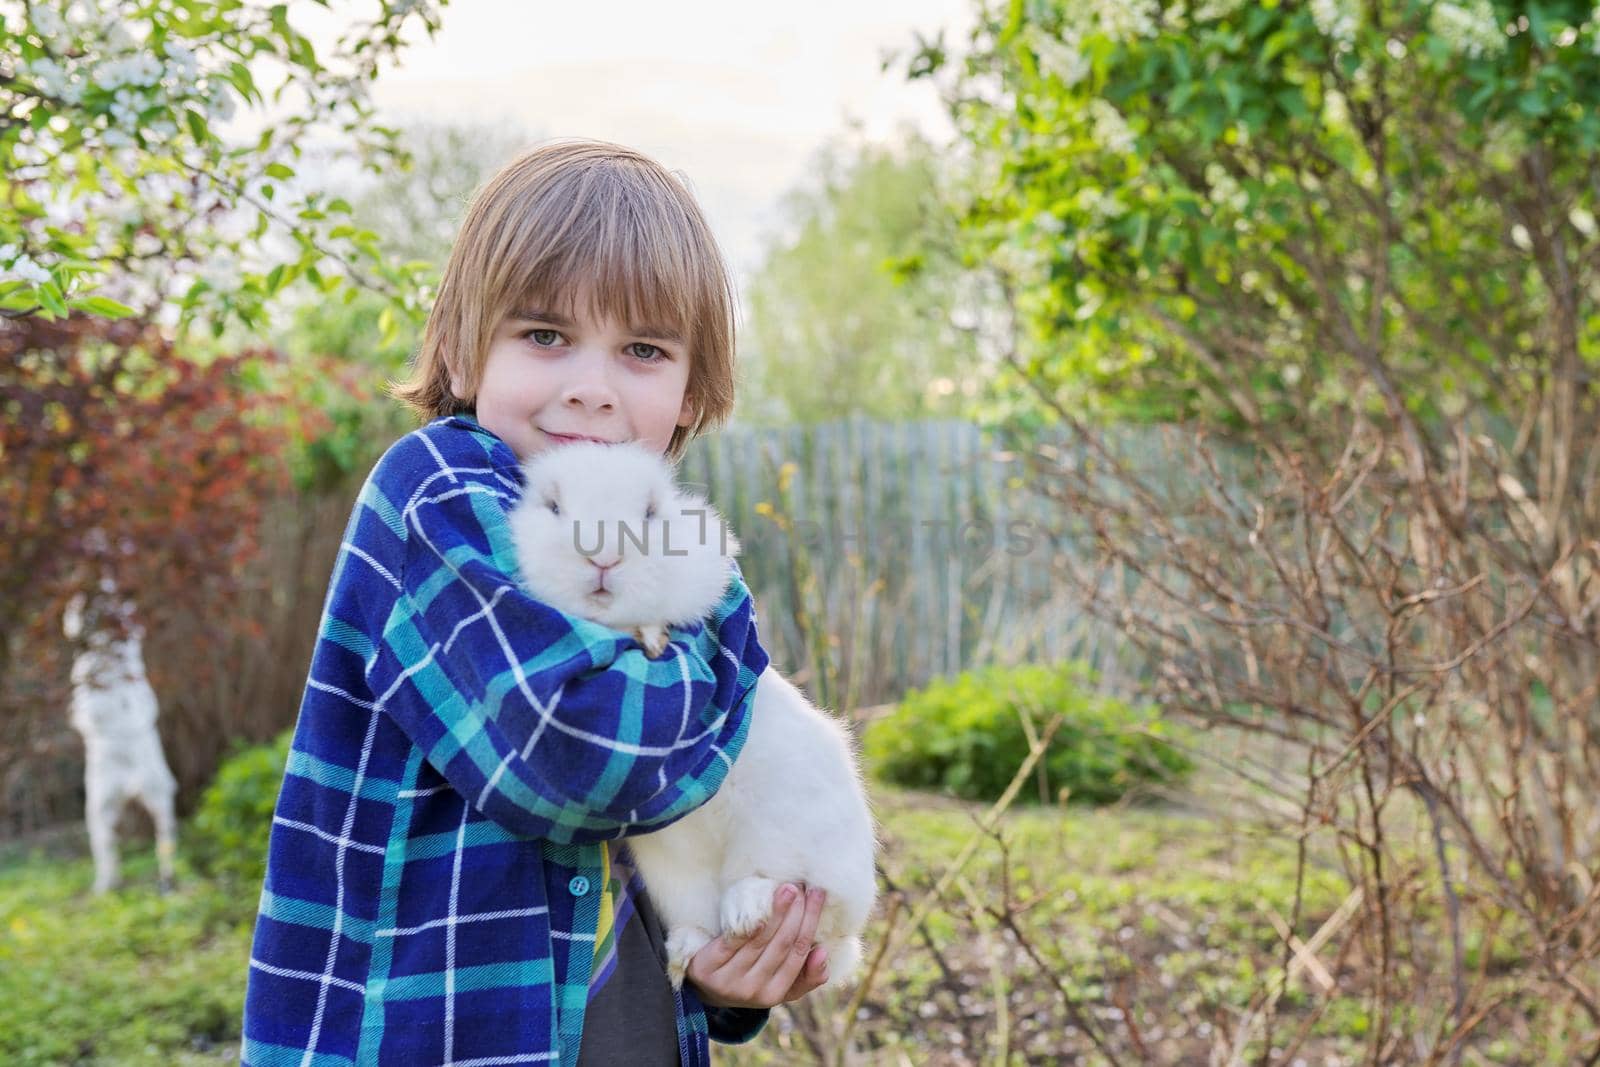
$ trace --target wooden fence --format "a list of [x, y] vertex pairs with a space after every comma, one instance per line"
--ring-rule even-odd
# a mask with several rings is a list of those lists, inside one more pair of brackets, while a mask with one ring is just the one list
[[[1084, 658], [1104, 670], [1113, 667], [1115, 638], [1075, 608], [1068, 586], [1054, 578], [1053, 558], [1069, 546], [1059, 509], [1022, 477], [1020, 460], [999, 448], [974, 424], [952, 420], [892, 423], [853, 418], [830, 423], [774, 429], [734, 428], [691, 445], [680, 466], [680, 480], [701, 490], [733, 526], [743, 544], [740, 565], [755, 596], [763, 638], [777, 666], [803, 683], [813, 698], [839, 709], [882, 703], [940, 676], [987, 664]], [[783, 467], [795, 464], [784, 493]]]

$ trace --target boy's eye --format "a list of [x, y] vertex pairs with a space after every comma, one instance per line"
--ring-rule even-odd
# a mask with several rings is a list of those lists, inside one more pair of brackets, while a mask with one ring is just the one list
[[[628, 346], [633, 355], [642, 362], [651, 363], [663, 361], [669, 358], [668, 353], [657, 346], [642, 342], [635, 342]], [[523, 337], [530, 339], [537, 347], [552, 347], [559, 343], [562, 336], [558, 330], [543, 328], [535, 328], [524, 332]]]

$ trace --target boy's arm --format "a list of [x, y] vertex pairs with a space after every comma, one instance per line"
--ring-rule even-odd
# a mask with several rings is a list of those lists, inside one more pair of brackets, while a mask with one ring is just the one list
[[489, 481], [435, 480], [411, 499], [403, 514], [407, 546], [397, 595], [368, 668], [368, 681], [381, 707], [424, 752], [428, 760], [479, 812], [516, 833], [566, 843], [610, 839], [630, 830], [664, 827], [702, 804], [717, 790], [743, 742], [756, 678], [768, 660], [758, 643], [750, 594], [737, 570], [726, 596], [703, 629], [673, 631], [677, 638], [659, 660], [648, 659], [632, 637], [561, 612], [530, 597], [517, 580], [502, 487]]

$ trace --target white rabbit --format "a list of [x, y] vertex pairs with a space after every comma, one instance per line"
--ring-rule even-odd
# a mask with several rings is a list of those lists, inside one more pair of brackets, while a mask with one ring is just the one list
[[[769, 665], [758, 679], [747, 740], [718, 792], [704, 805], [664, 829], [627, 838], [630, 849], [667, 932], [668, 976], [678, 987], [693, 954], [720, 933], [745, 938], [769, 917], [774, 890], [785, 881], [820, 887], [827, 895], [815, 937], [827, 950], [830, 986], [850, 981], [863, 957], [860, 936], [875, 900], [876, 831], [848, 732]], [[509, 517], [523, 578], [533, 595], [554, 607], [635, 634], [654, 657], [668, 646], [666, 627], [702, 619], [721, 601], [740, 544], [704, 499], [677, 487], [666, 460], [639, 445], [574, 442], [540, 453], [527, 462], [525, 496]]]

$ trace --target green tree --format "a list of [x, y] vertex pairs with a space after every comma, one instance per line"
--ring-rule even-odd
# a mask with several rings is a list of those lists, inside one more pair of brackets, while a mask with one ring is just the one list
[[[349, 222], [350, 204], [297, 181], [296, 163], [320, 133], [339, 139], [346, 155], [381, 173], [405, 157], [393, 130], [374, 123], [366, 85], [401, 54], [407, 33], [437, 30], [439, 0], [382, 0], [372, 18], [356, 20], [324, 54], [291, 22], [288, 4], [154, 0], [132, 9], [104, 0], [33, 0], [0, 3], [0, 267], [0, 313], [60, 317], [75, 309], [106, 315], [176, 311], [181, 321], [207, 317], [219, 336], [231, 319], [251, 328], [260, 324], [267, 300], [301, 279], [324, 296], [354, 286], [379, 289], [413, 314], [426, 304], [418, 270], [382, 257], [374, 234]], [[234, 144], [219, 130], [241, 107], [284, 106], [256, 139]], [[279, 234], [281, 248], [262, 242], [270, 230]]]
[[978, 351], [972, 327], [970, 285], [954, 257], [955, 220], [939, 184], [940, 165], [930, 144], [910, 135], [897, 147], [833, 143], [821, 152], [816, 183], [791, 194], [786, 205], [792, 236], [773, 242], [750, 285], [748, 400], [742, 410], [754, 420], [814, 422], [857, 412], [885, 419], [956, 413], [977, 393]]
[[[981, 11], [971, 45], [946, 88], [955, 117], [987, 180], [963, 212], [971, 260], [992, 266], [1013, 296], [1023, 327], [1012, 362], [1023, 378], [1077, 409], [1160, 419], [1204, 417], [1236, 427], [1314, 428], [1333, 409], [1383, 412], [1412, 437], [1412, 462], [1424, 463], [1429, 448], [1415, 420], [1476, 404], [1528, 421], [1548, 399], [1560, 440], [1574, 441], [1599, 345], [1595, 174], [1600, 172], [1600, 16], [1592, 4], [1322, 0], [1300, 3], [1181, 0], [1175, 3], [1021, 0]], [[912, 76], [955, 69], [941, 42], [927, 42], [911, 65]]]

